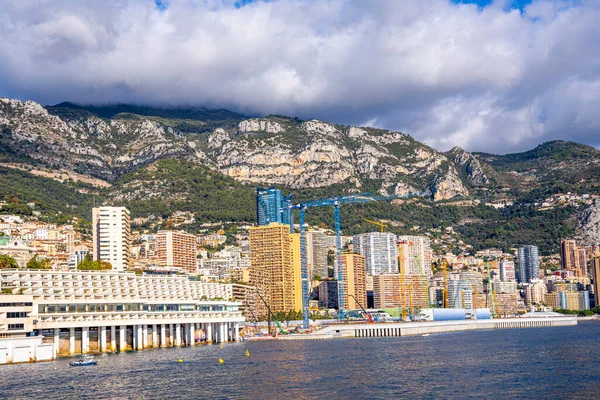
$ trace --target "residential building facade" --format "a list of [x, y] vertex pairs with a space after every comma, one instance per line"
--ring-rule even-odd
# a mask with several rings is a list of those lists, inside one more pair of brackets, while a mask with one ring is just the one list
[[176, 267], [193, 273], [197, 268], [197, 236], [188, 233], [177, 231], [170, 231], [162, 230], [157, 233], [156, 238], [157, 263], [161, 266]]
[[96, 260], [108, 261], [112, 266], [112, 270], [121, 271], [125, 270], [131, 266], [130, 251], [132, 240], [130, 226], [130, 213], [125, 207], [100, 207], [92, 209], [93, 247], [93, 259]]
[[537, 246], [529, 245], [518, 249], [519, 275], [519, 282], [526, 283], [530, 282], [534, 279], [539, 279], [539, 252]]
[[362, 233], [353, 237], [353, 247], [354, 251], [364, 256], [366, 263], [367, 273], [372, 275], [389, 274], [396, 274], [399, 272], [398, 265], [398, 256], [397, 237], [395, 234], [383, 232]]
[[273, 188], [267, 189], [261, 188], [257, 188], [256, 206], [257, 214], [257, 225], [264, 226], [274, 223], [288, 224], [292, 224], [293, 212], [291, 208], [292, 202], [291, 195], [283, 198], [281, 191], [278, 189]]
[[[255, 286], [268, 304], [273, 312], [288, 312], [292, 310], [301, 311], [297, 308], [297, 301], [294, 271], [294, 261], [289, 230], [289, 226], [277, 223], [273, 223], [267, 226], [259, 226], [250, 228], [249, 232], [250, 242], [250, 285]], [[256, 312], [258, 317], [265, 317], [269, 311], [261, 301], [256, 304]]]

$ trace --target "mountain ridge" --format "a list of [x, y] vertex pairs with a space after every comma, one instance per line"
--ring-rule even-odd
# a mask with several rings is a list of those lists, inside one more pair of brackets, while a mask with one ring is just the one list
[[[244, 221], [253, 219], [252, 191], [255, 186], [276, 186], [300, 200], [364, 191], [401, 195], [410, 192], [426, 192], [435, 203], [414, 209], [402, 200], [391, 205], [353, 207], [358, 213], [370, 211], [376, 217], [399, 221], [406, 231], [412, 222], [398, 214], [405, 211], [421, 229], [453, 226], [464, 231], [472, 243], [494, 243], [494, 228], [510, 231], [512, 222], [531, 212], [509, 207], [505, 212], [493, 212], [487, 204], [534, 204], [559, 193], [600, 193], [600, 150], [572, 142], [550, 141], [526, 152], [503, 155], [468, 152], [458, 147], [442, 153], [404, 133], [375, 128], [350, 126], [274, 115], [250, 118], [224, 110], [180, 108], [174, 110], [124, 105], [106, 107], [73, 105], [67, 102], [45, 108], [34, 102], [0, 98], [0, 177], [27, 181], [29, 186], [44, 185], [39, 179], [57, 179], [72, 189], [103, 198], [107, 204], [127, 204], [136, 218], [144, 219], [149, 214], [157, 214], [157, 220], [170, 218], [176, 212], [187, 212], [196, 223], [215, 220]], [[561, 235], [575, 235], [575, 215], [585, 215], [585, 227], [594, 226], [597, 213], [575, 209], [566, 213], [557, 213], [555, 224], [565, 223]], [[53, 212], [87, 215], [87, 197], [68, 209], [51, 200]], [[365, 229], [355, 215], [348, 215], [347, 231]], [[226, 200], [222, 204], [204, 193], [215, 190]], [[445, 207], [453, 213], [423, 211], [431, 207]], [[238, 193], [239, 202], [227, 196], [227, 191]], [[36, 178], [24, 178], [28, 171], [39, 174]], [[25, 189], [10, 185], [12, 191], [24, 193]], [[476, 238], [478, 232], [489, 237]], [[493, 225], [504, 220], [508, 225]], [[6, 189], [0, 195], [11, 196]], [[154, 224], [145, 220], [146, 227]]]

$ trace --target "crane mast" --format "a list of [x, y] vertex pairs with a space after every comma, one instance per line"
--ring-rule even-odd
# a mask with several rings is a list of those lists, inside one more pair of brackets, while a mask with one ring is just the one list
[[[309, 208], [333, 206], [334, 212], [334, 223], [336, 239], [335, 241], [336, 245], [335, 267], [338, 284], [338, 318], [343, 320], [345, 311], [342, 260], [341, 228], [340, 205], [360, 203], [366, 203], [374, 201], [390, 200], [402, 198], [422, 197], [427, 194], [425, 192], [417, 194], [411, 193], [400, 196], [371, 196], [370, 193], [363, 193], [309, 201], [290, 206], [293, 209], [297, 209], [299, 213], [300, 224], [301, 262], [302, 296], [303, 322], [303, 328], [309, 329], [309, 309], [308, 305], [309, 301], [308, 290], [306, 236], [305, 213]], [[293, 224], [290, 220], [291, 231], [293, 228]]]

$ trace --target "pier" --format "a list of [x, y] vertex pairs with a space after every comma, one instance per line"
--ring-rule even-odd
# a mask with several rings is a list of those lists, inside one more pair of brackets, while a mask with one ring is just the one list
[[577, 316], [566, 316], [564, 317], [542, 318], [514, 318], [479, 320], [443, 321], [435, 322], [414, 322], [359, 324], [342, 324], [330, 325], [313, 333], [305, 335], [291, 335], [296, 339], [308, 339], [312, 337], [326, 338], [328, 336], [332, 338], [340, 338], [394, 337], [453, 332], [476, 330], [555, 327], [564, 326], [577, 326]]

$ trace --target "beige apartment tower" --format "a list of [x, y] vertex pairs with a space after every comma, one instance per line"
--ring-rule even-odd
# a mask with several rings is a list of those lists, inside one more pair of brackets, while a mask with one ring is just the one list
[[112, 266], [112, 270], [121, 271], [125, 270], [131, 266], [130, 248], [132, 240], [130, 226], [130, 213], [125, 207], [100, 207], [92, 209], [93, 247], [93, 259], [96, 260], [108, 261]]
[[361, 307], [367, 308], [366, 284], [366, 270], [365, 257], [361, 255], [352, 253], [342, 254], [342, 269], [344, 284], [344, 301], [345, 309], [350, 310], [355, 310]]
[[[258, 290], [269, 305], [273, 313], [294, 310], [298, 311], [295, 285], [294, 262], [292, 252], [292, 242], [289, 225], [271, 223], [270, 225], [253, 227], [249, 229], [250, 243], [250, 284]], [[258, 299], [256, 305], [256, 314], [260, 317], [266, 317], [268, 313], [266, 306]]]
[[593, 259], [591, 263], [591, 266], [593, 282], [594, 297], [596, 302], [596, 307], [600, 307], [600, 300], [599, 302], [600, 296], [600, 256]]
[[586, 249], [582, 247], [577, 247], [576, 240], [562, 240], [560, 246], [560, 251], [561, 265], [564, 270], [573, 271], [578, 276], [587, 276], [587, 254]]
[[402, 306], [402, 300], [400, 294], [401, 277], [400, 274], [382, 274], [373, 276], [373, 286], [374, 308], [397, 308]]
[[189, 272], [194, 272], [197, 268], [197, 236], [188, 233], [179, 231], [163, 231], [157, 232], [156, 241], [157, 261], [159, 265], [184, 269]]

